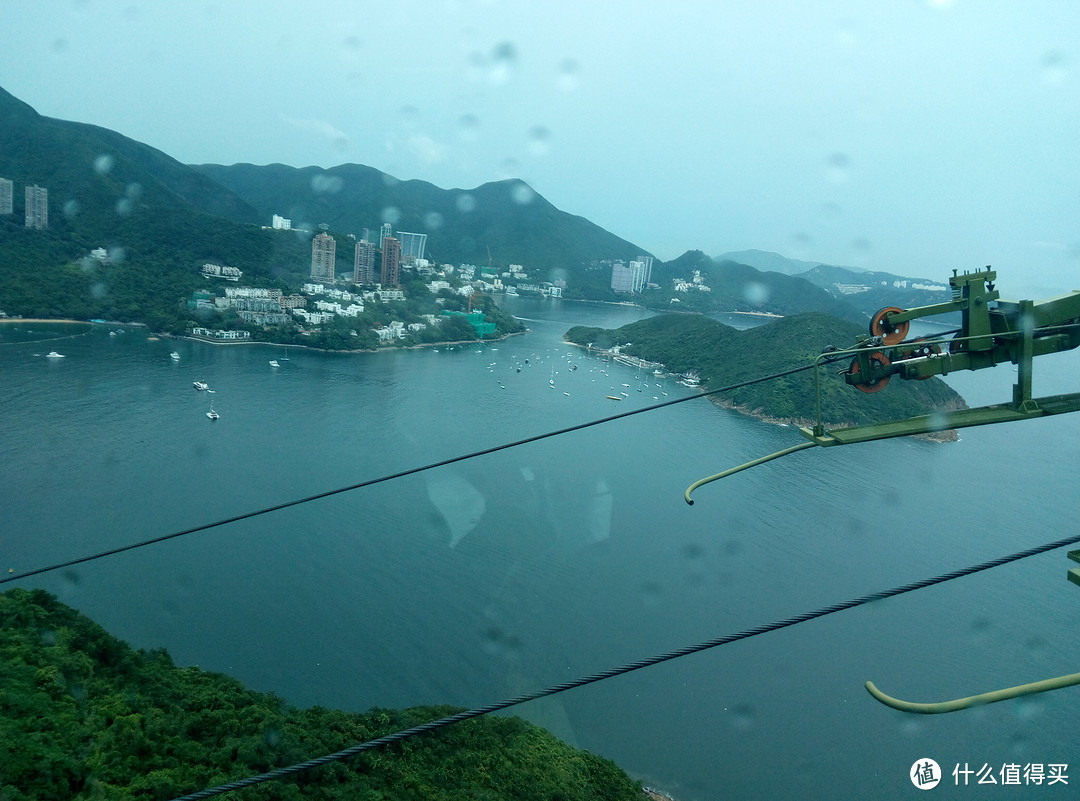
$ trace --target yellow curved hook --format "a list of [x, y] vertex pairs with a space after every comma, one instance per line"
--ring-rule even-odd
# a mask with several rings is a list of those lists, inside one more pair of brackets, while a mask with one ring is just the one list
[[894, 698], [883, 693], [870, 681], [866, 682], [865, 687], [874, 698], [884, 704], [898, 710], [918, 714], [938, 714], [956, 711], [979, 705], [993, 703], [1017, 697], [1039, 693], [1080, 684], [1080, 672], [1061, 676], [990, 692], [942, 702], [928, 703], [910, 702]]
[[819, 443], [815, 441], [808, 441], [746, 463], [699, 480], [690, 485], [684, 493], [684, 499], [688, 505], [693, 505], [694, 501], [690, 497], [691, 493], [700, 486], [728, 476], [741, 471], [773, 460], [804, 449], [817, 446]]

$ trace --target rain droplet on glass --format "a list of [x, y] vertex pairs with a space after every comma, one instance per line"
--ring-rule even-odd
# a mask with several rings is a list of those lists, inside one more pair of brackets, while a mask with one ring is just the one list
[[522, 182], [518, 182], [511, 188], [511, 198], [517, 205], [526, 205], [532, 202], [535, 198], [535, 192], [526, 184]]
[[1064, 55], [1055, 51], [1051, 51], [1044, 56], [1041, 63], [1041, 76], [1044, 82], [1048, 84], [1055, 85], [1061, 84], [1065, 79], [1068, 71], [1067, 61]]
[[765, 285], [758, 282], [750, 281], [745, 284], [742, 288], [742, 294], [744, 299], [752, 305], [759, 306], [763, 304], [768, 300], [769, 294], [769, 290]]
[[543, 156], [549, 151], [550, 147], [551, 133], [549, 129], [541, 125], [531, 127], [528, 133], [528, 148], [530, 153], [534, 156]]
[[504, 159], [500, 166], [501, 175], [505, 178], [512, 178], [517, 176], [521, 173], [520, 164], [516, 159], [510, 157], [505, 159]]
[[466, 141], [472, 141], [476, 139], [479, 127], [479, 119], [471, 113], [462, 115], [458, 121], [459, 136]]
[[490, 83], [497, 86], [504, 85], [510, 81], [516, 68], [517, 62], [517, 48], [510, 42], [502, 42], [494, 47], [488, 60], [488, 79]]
[[321, 173], [312, 177], [311, 182], [312, 191], [318, 194], [334, 194], [340, 191], [343, 187], [344, 180], [339, 176], [336, 176], [325, 173]]
[[564, 59], [559, 66], [557, 84], [562, 91], [573, 91], [578, 87], [579, 81], [579, 66], [577, 61], [573, 59]]
[[829, 181], [835, 184], [843, 183], [847, 181], [850, 167], [850, 159], [846, 154], [837, 152], [830, 155], [826, 161], [826, 176]]

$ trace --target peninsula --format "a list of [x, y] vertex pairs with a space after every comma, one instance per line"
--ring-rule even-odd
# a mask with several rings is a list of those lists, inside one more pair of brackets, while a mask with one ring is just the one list
[[[614, 330], [577, 326], [567, 331], [563, 339], [574, 344], [617, 350], [623, 354], [664, 364], [669, 372], [690, 376], [702, 389], [716, 389], [811, 364], [828, 346], [846, 347], [865, 329], [823, 313], [813, 312], [785, 317], [749, 330], [740, 330], [701, 315], [662, 315], [638, 321]], [[821, 405], [823, 421], [828, 426], [855, 425], [921, 415], [936, 411], [967, 408], [963, 398], [937, 377], [924, 381], [893, 381], [885, 391], [870, 395], [848, 386], [837, 374], [838, 367], [821, 369]], [[712, 396], [717, 403], [766, 420], [796, 425], [812, 425], [815, 420], [815, 393], [813, 371], [808, 370]], [[954, 434], [934, 438], [956, 438]]]

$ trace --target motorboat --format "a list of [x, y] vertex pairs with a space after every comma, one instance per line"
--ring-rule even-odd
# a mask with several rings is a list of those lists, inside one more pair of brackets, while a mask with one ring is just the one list
[[209, 388], [207, 383], [197, 380], [193, 382], [193, 387], [197, 390], [201, 391], [206, 390]]
[[170, 358], [175, 361], [179, 361], [180, 357], [179, 353], [174, 351], [170, 353]]
[[276, 368], [280, 367], [279, 361], [275, 360], [271, 360], [270, 359], [269, 364], [272, 368]]
[[48, 358], [65, 358], [65, 356], [55, 351], [52, 351], [45, 355]]

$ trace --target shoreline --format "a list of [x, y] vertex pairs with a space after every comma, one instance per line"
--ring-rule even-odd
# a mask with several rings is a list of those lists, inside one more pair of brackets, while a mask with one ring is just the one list
[[161, 333], [154, 335], [162, 338], [191, 341], [220, 346], [254, 346], [259, 345], [278, 348], [294, 348], [323, 353], [379, 353], [396, 350], [409, 350], [447, 346], [483, 344], [494, 342], [501, 342], [511, 337], [528, 333], [529, 329], [524, 331], [508, 333], [496, 338], [489, 339], [449, 341], [408, 345], [395, 345], [374, 349], [327, 349], [303, 344], [253, 340], [222, 340], [186, 335], [180, 335]]
[[[510, 337], [530, 333], [528, 328], [523, 331], [513, 332], [491, 339], [449, 341], [408, 345], [395, 345], [374, 349], [325, 349], [299, 343], [288, 343], [258, 340], [224, 340], [164, 332], [148, 332], [151, 338], [183, 340], [198, 342], [219, 346], [242, 346], [259, 345], [286, 348], [295, 348], [324, 353], [378, 353], [393, 350], [408, 350], [446, 346], [469, 345], [504, 341]], [[68, 319], [0, 317], [0, 323], [67, 324], [77, 324], [91, 326], [119, 326], [146, 329], [145, 325], [137, 323], [130, 323]]]
[[12, 317], [0, 317], [0, 323], [27, 323], [42, 324], [47, 323], [70, 324], [99, 325], [102, 323], [94, 323], [90, 321], [83, 320], [65, 319], [32, 318]]
[[[718, 407], [736, 412], [743, 415], [766, 423], [783, 427], [812, 428], [816, 425], [816, 421], [805, 418], [777, 418], [758, 410], [752, 410], [747, 407], [722, 398], [718, 395], [709, 395], [708, 400]], [[918, 439], [940, 443], [960, 441], [957, 429], [948, 429], [938, 432], [911, 435]], [[822, 421], [826, 428], [845, 428], [854, 427], [859, 424], [849, 422], [840, 422]], [[565, 344], [585, 349], [590, 352], [588, 347], [564, 339]], [[709, 391], [708, 386], [697, 386], [698, 394], [702, 395]], [[677, 375], [669, 371], [663, 364], [664, 372], [670, 376]]]
[[766, 312], [744, 311], [726, 311], [704, 312], [693, 310], [687, 310], [653, 307], [639, 303], [629, 302], [594, 300], [579, 298], [563, 298], [557, 300], [578, 303], [586, 303], [600, 305], [610, 305], [626, 307], [635, 307], [660, 314], [668, 313], [679, 314], [700, 314], [704, 315], [717, 314], [733, 314], [774, 319], [783, 319], [784, 315]]

